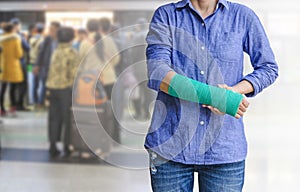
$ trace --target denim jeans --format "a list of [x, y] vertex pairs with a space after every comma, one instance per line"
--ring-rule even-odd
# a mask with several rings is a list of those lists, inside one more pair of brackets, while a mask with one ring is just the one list
[[46, 90], [45, 86], [46, 82], [46, 80], [42, 78], [38, 75], [34, 76], [34, 85], [33, 89], [34, 93], [33, 94], [34, 98], [34, 102], [35, 104], [39, 104], [43, 105], [44, 103]]
[[233, 163], [213, 165], [187, 165], [166, 160], [153, 152], [149, 151], [150, 159], [150, 165], [151, 183], [153, 192], [193, 192], [194, 176], [194, 172], [198, 173], [199, 192], [241, 192], [244, 184], [244, 179], [245, 161]]

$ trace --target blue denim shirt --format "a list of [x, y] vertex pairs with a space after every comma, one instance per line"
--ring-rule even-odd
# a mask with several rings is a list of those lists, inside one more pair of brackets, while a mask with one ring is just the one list
[[[252, 98], [274, 82], [278, 75], [278, 67], [267, 37], [262, 25], [255, 13], [245, 6], [223, 0], [219, 0], [218, 5], [214, 13], [203, 20], [200, 14], [193, 6], [189, 0], [185, 0], [165, 5], [160, 7], [155, 11], [147, 38], [147, 63], [149, 80], [147, 85], [158, 92], [151, 124], [144, 146], [167, 159], [186, 164], [195, 164], [199, 165], [229, 163], [245, 160], [247, 152], [247, 144], [244, 131], [243, 119], [236, 119], [228, 115], [216, 115], [199, 104], [181, 100], [163, 93], [159, 89], [161, 82], [168, 72], [172, 70], [195, 80], [212, 85], [225, 84], [232, 86], [243, 80], [249, 81], [254, 86], [254, 92], [245, 95]], [[243, 56], [245, 51], [250, 57], [254, 72], [245, 76], [243, 74], [244, 69]]]

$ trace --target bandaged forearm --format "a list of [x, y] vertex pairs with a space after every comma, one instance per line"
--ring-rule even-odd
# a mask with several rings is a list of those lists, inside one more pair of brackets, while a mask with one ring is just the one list
[[185, 100], [199, 103], [212, 106], [225, 113], [229, 115], [234, 116], [237, 114], [239, 106], [243, 98], [241, 94], [233, 92], [233, 91], [208, 85], [186, 77], [178, 74], [176, 74], [172, 79], [169, 86], [168, 90], [168, 94], [175, 97]]

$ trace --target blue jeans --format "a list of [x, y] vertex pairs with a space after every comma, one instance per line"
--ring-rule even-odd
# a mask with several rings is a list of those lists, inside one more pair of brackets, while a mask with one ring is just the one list
[[37, 76], [34, 76], [34, 85], [33, 89], [34, 93], [33, 92], [34, 100], [34, 104], [39, 104], [43, 105], [44, 104], [46, 88], [45, 87], [46, 82], [45, 78], [41, 78], [39, 75], [35, 75]]
[[244, 179], [245, 161], [234, 163], [223, 164], [213, 165], [187, 165], [166, 160], [155, 153], [150, 151], [150, 165], [151, 183], [153, 192], [193, 192], [194, 176], [194, 172], [198, 173], [199, 192], [241, 192], [244, 184]]

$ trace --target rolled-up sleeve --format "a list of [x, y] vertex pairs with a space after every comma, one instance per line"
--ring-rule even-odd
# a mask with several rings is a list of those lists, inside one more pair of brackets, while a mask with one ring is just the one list
[[163, 8], [158, 8], [155, 12], [151, 22], [149, 32], [147, 36], [146, 40], [148, 44], [146, 52], [147, 59], [148, 81], [148, 87], [157, 91], [159, 91], [161, 82], [167, 74], [171, 70], [171, 63], [172, 41], [170, 27], [167, 14]]
[[278, 66], [275, 60], [275, 57], [270, 45], [269, 41], [262, 25], [259, 19], [255, 13], [251, 11], [248, 16], [246, 24], [246, 33], [245, 33], [243, 46], [244, 50], [250, 57], [251, 63], [253, 67], [254, 71], [243, 78], [243, 80], [249, 81], [253, 86], [254, 92], [245, 95], [248, 97], [253, 97], [275, 82], [275, 81], [278, 76]]

